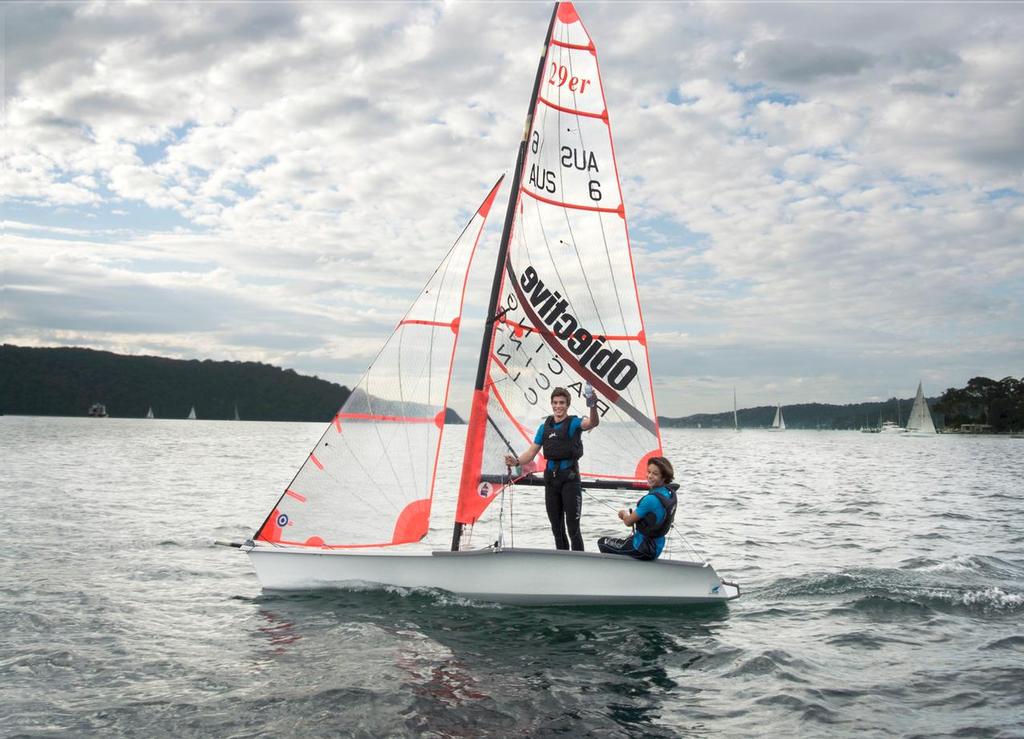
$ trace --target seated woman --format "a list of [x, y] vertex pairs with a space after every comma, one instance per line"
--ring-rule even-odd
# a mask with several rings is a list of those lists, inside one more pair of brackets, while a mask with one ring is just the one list
[[672, 526], [677, 506], [676, 492], [679, 486], [673, 482], [674, 470], [672, 465], [665, 457], [653, 457], [648, 461], [647, 480], [651, 490], [638, 501], [635, 510], [619, 510], [618, 515], [625, 525], [635, 527], [633, 535], [624, 539], [603, 537], [596, 542], [601, 553], [626, 555], [642, 560], [655, 560], [661, 555], [665, 542], [665, 536]]

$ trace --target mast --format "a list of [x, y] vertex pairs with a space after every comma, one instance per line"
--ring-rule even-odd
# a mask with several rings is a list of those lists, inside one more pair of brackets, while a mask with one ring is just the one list
[[[479, 418], [480, 412], [486, 416], [488, 406], [476, 404], [475, 398], [483, 392], [487, 375], [487, 366], [493, 338], [493, 330], [508, 251], [515, 211], [519, 196], [528, 140], [544, 70], [544, 66], [559, 4], [555, 2], [538, 65], [510, 189], [507, 208], [497, 257], [479, 358], [477, 375], [474, 387], [474, 401], [468, 425], [470, 429], [485, 422], [485, 418]], [[451, 551], [459, 551], [463, 524], [456, 521], [453, 528]]]
[[734, 422], [734, 430], [738, 430], [737, 402], [736, 399], [736, 390], [734, 386], [733, 390], [733, 394], [734, 406], [733, 410]]

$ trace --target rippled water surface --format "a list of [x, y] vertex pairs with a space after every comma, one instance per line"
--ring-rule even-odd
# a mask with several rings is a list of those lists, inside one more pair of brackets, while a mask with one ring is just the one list
[[[1024, 440], [989, 437], [898, 438], [843, 432], [665, 431], [665, 445], [684, 486], [678, 522], [688, 541], [745, 592], [728, 607], [677, 609], [523, 608], [472, 603], [443, 593], [389, 589], [290, 596], [262, 595], [246, 556], [212, 541], [251, 536], [322, 430], [317, 424], [2, 417], [0, 421], [3, 508], [7, 543], [0, 553], [0, 735], [111, 734], [197, 736], [304, 735], [576, 735], [1023, 736], [1024, 714]], [[514, 497], [515, 544], [549, 546], [540, 491], [521, 490]], [[620, 531], [612, 510], [629, 499], [605, 492], [584, 502], [584, 531], [590, 550], [597, 536]], [[450, 461], [438, 493], [455, 488], [463, 427], [449, 427], [444, 457]], [[441, 498], [427, 545], [446, 546], [453, 501]], [[476, 546], [494, 540], [495, 527], [480, 525], [474, 535]]]

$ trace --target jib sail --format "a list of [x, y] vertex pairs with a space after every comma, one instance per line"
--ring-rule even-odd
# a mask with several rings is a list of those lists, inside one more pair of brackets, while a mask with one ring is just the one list
[[452, 362], [459, 333], [466, 281], [475, 250], [491, 206], [501, 183], [500, 178], [350, 395], [255, 536], [257, 540], [276, 544], [336, 548], [387, 546], [417, 541], [427, 535], [438, 457], [448, 401]]

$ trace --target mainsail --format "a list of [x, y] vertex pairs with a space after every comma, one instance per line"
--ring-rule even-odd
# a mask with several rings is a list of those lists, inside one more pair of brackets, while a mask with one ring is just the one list
[[937, 433], [923, 392], [922, 383], [919, 382], [916, 397], [906, 425], [906, 430], [921, 433]]
[[456, 347], [469, 268], [493, 201], [501, 183], [499, 179], [341, 408], [254, 538], [269, 543], [337, 548], [386, 546], [419, 541], [428, 530], [437, 464], [448, 400], [452, 363]]
[[784, 419], [781, 408], [781, 403], [777, 407], [776, 413], [773, 420], [772, 428], [776, 430], [785, 430], [786, 427]]
[[[584, 414], [582, 394], [589, 381], [599, 393], [600, 428], [586, 437], [580, 474], [587, 480], [645, 486], [646, 459], [662, 452], [644, 326], [637, 289], [607, 107], [593, 43], [571, 2], [556, 6], [531, 102], [508, 208], [476, 390], [472, 403], [453, 543], [457, 549], [461, 524], [473, 524], [502, 488], [505, 452], [520, 452], [532, 443], [537, 427], [550, 412], [550, 392], [556, 386], [566, 387], [575, 399], [569, 413]], [[539, 457], [525, 473], [541, 469], [545, 461]]]

